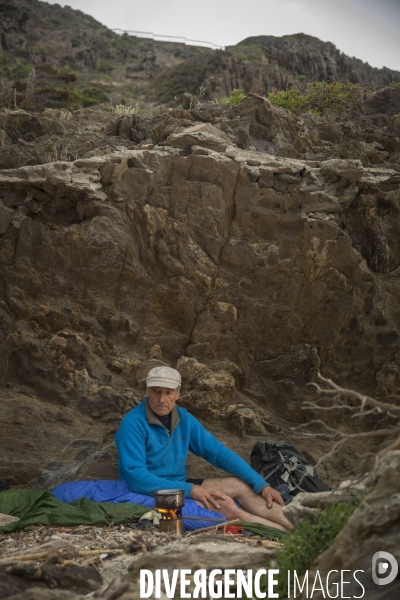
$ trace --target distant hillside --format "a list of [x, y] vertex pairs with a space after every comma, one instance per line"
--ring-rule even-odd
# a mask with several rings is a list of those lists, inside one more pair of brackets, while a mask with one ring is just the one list
[[195, 55], [204, 50], [182, 44], [162, 43], [114, 33], [91, 17], [78, 10], [45, 3], [38, 0], [10, 0], [0, 3], [0, 92], [3, 103], [13, 105], [15, 88], [18, 106], [37, 108], [65, 106], [70, 108], [100, 104], [130, 103], [140, 99], [147, 100], [157, 95], [147, 93], [148, 82], [159, 73]]
[[400, 72], [384, 69], [376, 69], [361, 61], [342, 54], [334, 45], [303, 34], [282, 37], [262, 36], [249, 38], [221, 52], [175, 43], [159, 42], [126, 35], [120, 36], [81, 11], [33, 0], [3, 0], [0, 4], [0, 98], [3, 106], [42, 109], [49, 107], [75, 108], [80, 106], [132, 104], [138, 101], [142, 107], [150, 107], [180, 99], [186, 93], [198, 95], [200, 86], [204, 86], [204, 99], [214, 99], [236, 88], [241, 88], [245, 91], [298, 87], [304, 83], [317, 80], [346, 81], [379, 87], [400, 81]]

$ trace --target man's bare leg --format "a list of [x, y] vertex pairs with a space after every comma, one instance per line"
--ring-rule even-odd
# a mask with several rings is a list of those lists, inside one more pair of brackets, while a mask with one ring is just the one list
[[[204, 480], [202, 485], [218, 490], [240, 503], [244, 513], [246, 513], [246, 518], [233, 516], [228, 518], [239, 518], [243, 520], [263, 523], [285, 530], [292, 530], [293, 526], [288, 519], [284, 516], [282, 508], [279, 504], [273, 502], [272, 508], [268, 508], [265, 499], [255, 493], [249, 485], [236, 477], [224, 477], [220, 478], [212, 478]], [[226, 516], [222, 509], [222, 502], [218, 500], [221, 505], [221, 512]], [[234, 510], [233, 507], [229, 507], [230, 511]]]
[[270, 520], [247, 512], [241, 508], [237, 506], [235, 502], [231, 497], [227, 496], [225, 500], [218, 500], [220, 507], [217, 511], [222, 514], [229, 520], [239, 519], [240, 521], [249, 522], [253, 522], [258, 523], [284, 531], [288, 531], [285, 527], [276, 522]]

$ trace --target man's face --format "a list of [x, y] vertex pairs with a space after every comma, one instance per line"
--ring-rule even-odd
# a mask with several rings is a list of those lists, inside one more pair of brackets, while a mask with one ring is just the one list
[[176, 389], [172, 389], [161, 387], [147, 387], [146, 391], [149, 402], [149, 406], [154, 413], [159, 416], [165, 416], [169, 414], [174, 407], [176, 402], [180, 395], [180, 391]]

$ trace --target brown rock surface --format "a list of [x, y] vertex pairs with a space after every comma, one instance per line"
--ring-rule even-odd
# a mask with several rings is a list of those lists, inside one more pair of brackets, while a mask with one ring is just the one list
[[[118, 117], [86, 110], [75, 113], [67, 124], [53, 110], [44, 115], [5, 111], [1, 115], [3, 130], [2, 165], [19, 167], [0, 172], [0, 271], [1, 388], [0, 420], [2, 431], [0, 478], [19, 484], [49, 487], [65, 480], [118, 477], [113, 437], [122, 415], [142, 398], [147, 370], [158, 364], [179, 365], [184, 383], [182, 402], [245, 459], [257, 437], [291, 439], [315, 461], [331, 444], [322, 434], [292, 433], [288, 427], [311, 418], [300, 406], [313, 392], [307, 386], [319, 368], [337, 381], [381, 397], [398, 394], [399, 319], [400, 301], [398, 273], [400, 262], [399, 229], [400, 141], [388, 116], [377, 126], [371, 116], [354, 115], [353, 121], [305, 115], [299, 118], [254, 94], [234, 108], [211, 105], [188, 111], [175, 109], [150, 118]], [[45, 147], [62, 146], [67, 135], [78, 160], [49, 162]], [[354, 464], [351, 444], [339, 459], [332, 460], [329, 479], [337, 482], [344, 467]], [[190, 474], [211, 474], [209, 469], [189, 459]], [[34, 140], [20, 138], [29, 122]], [[351, 426], [346, 417], [334, 421], [343, 430]], [[387, 139], [392, 140], [386, 150], [371, 151]], [[138, 131], [143, 143], [131, 141]], [[58, 149], [58, 158], [71, 155]], [[12, 144], [12, 131], [19, 132]]]

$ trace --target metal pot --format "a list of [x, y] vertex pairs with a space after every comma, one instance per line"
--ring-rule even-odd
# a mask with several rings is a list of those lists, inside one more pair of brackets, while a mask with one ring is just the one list
[[184, 490], [174, 489], [169, 490], [165, 489], [154, 492], [155, 504], [155, 508], [172, 509], [177, 509], [182, 508], [185, 504], [185, 494]]

